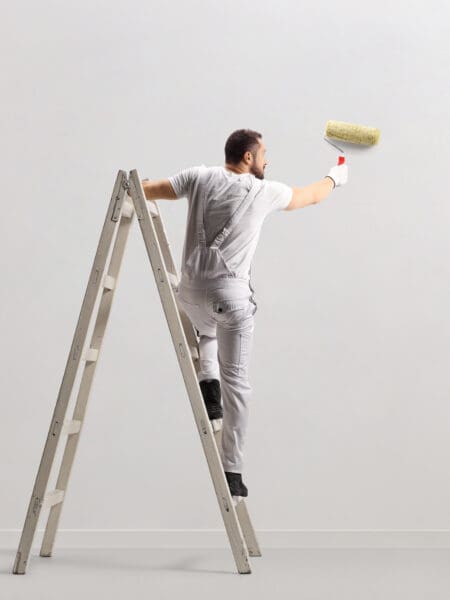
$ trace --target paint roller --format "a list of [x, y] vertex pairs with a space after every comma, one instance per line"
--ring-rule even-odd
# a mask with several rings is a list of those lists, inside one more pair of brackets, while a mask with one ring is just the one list
[[331, 142], [328, 138], [330, 138], [361, 145], [374, 145], [378, 143], [380, 134], [380, 132], [378, 128], [338, 121], [330, 120], [327, 122], [324, 140], [339, 150], [343, 154], [338, 157], [338, 165], [345, 163], [344, 151], [338, 146]]

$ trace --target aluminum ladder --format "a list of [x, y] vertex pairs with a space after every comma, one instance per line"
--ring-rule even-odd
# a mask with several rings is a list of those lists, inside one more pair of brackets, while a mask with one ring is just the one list
[[[39, 556], [51, 557], [63, 503], [67, 492], [69, 478], [81, 432], [90, 391], [109, 316], [129, 232], [135, 212], [139, 223], [193, 412], [238, 573], [251, 574], [248, 556], [262, 556], [244, 498], [231, 496], [218, 449], [221, 443], [221, 420], [209, 421], [197, 375], [199, 368], [199, 347], [195, 330], [187, 316], [178, 304], [174, 293], [179, 281], [160, 213], [156, 201], [147, 201], [137, 171], [133, 169], [128, 175], [121, 169], [117, 175], [91, 271], [47, 437], [28, 508], [12, 572], [24, 575], [41, 509], [50, 509]], [[45, 493], [61, 435], [65, 435], [66, 443], [54, 491]], [[66, 421], [65, 417], [80, 363], [84, 365], [72, 418]], [[87, 334], [94, 315], [95, 319], [90, 342], [86, 347]], [[101, 289], [101, 299], [97, 301]]]

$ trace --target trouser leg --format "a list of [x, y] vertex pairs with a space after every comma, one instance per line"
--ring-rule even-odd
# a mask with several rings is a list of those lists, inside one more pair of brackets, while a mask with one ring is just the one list
[[199, 341], [199, 369], [197, 373], [197, 378], [199, 382], [206, 379], [219, 379], [218, 348], [216, 333], [216, 325], [214, 321], [207, 313], [204, 306], [206, 292], [202, 289], [194, 290], [180, 286], [176, 292], [176, 297], [180, 306], [188, 317], [196, 331]]
[[220, 376], [218, 357], [218, 346], [217, 337], [213, 336], [199, 334], [199, 341], [200, 368], [197, 374], [198, 380], [199, 382], [206, 379], [215, 379], [219, 380]]
[[244, 446], [249, 414], [249, 405], [252, 395], [252, 390], [249, 379], [249, 365], [252, 348], [254, 323], [252, 316], [244, 321], [241, 327], [237, 329], [229, 329], [218, 323], [217, 328], [218, 353], [223, 409], [222, 438], [221, 459], [225, 471], [242, 473], [243, 469]]
[[224, 470], [229, 472], [242, 473], [243, 467], [244, 445], [249, 413], [249, 404], [252, 394], [252, 390], [249, 380], [249, 365], [253, 342], [254, 316], [256, 305], [252, 298], [248, 305], [242, 304], [241, 309], [232, 313], [220, 314], [214, 310], [214, 300], [232, 301], [234, 297], [239, 298], [239, 303], [245, 297], [246, 287], [239, 286], [232, 291], [228, 281], [214, 290], [203, 290], [181, 289], [180, 300], [184, 309], [197, 331], [199, 338], [200, 368], [197, 374], [199, 381], [206, 379], [220, 379], [223, 411], [221, 457]]

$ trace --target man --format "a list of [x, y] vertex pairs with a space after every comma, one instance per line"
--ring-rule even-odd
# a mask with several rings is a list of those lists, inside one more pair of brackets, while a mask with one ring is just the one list
[[223, 418], [221, 458], [231, 494], [235, 496], [248, 496], [248, 490], [242, 480], [244, 442], [247, 425], [251, 389], [248, 372], [252, 346], [255, 313], [257, 309], [250, 280], [251, 264], [265, 217], [276, 210], [290, 211], [320, 202], [337, 186], [345, 184], [348, 176], [347, 165], [334, 166], [324, 179], [304, 187], [290, 187], [283, 183], [263, 179], [267, 164], [266, 147], [261, 134], [249, 129], [238, 129], [229, 136], [225, 145], [225, 166], [207, 167], [203, 165], [188, 168], [169, 178], [157, 181], [144, 180], [142, 184], [147, 200], [188, 198], [187, 228], [183, 251], [180, 282], [176, 295], [178, 304], [189, 317], [199, 336], [200, 366], [197, 376], [210, 420]]

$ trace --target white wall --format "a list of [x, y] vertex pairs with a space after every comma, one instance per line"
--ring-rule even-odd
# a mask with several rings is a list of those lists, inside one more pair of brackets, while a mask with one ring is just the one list
[[[299, 187], [321, 179], [336, 162], [337, 152], [322, 140], [327, 119], [334, 119], [380, 127], [379, 146], [348, 149], [349, 181], [318, 206], [274, 214], [265, 223], [251, 274], [258, 304], [251, 376], [254, 394], [248, 433], [245, 475], [253, 521], [258, 530], [425, 530], [450, 528], [449, 440], [449, 218], [449, 4], [443, 1], [376, 2], [214, 1], [49, 2], [5, 4], [1, 20], [3, 213], [0, 236], [2, 268], [1, 324], [2, 356], [0, 443], [0, 530], [21, 531], [117, 170], [138, 169], [140, 177], [163, 178], [194, 164], [222, 164], [225, 139], [235, 129], [246, 126], [262, 132], [268, 149], [266, 177]], [[224, 526], [137, 221], [129, 239], [60, 525], [61, 529], [210, 529]], [[175, 258], [180, 264], [187, 201], [159, 202]]]

